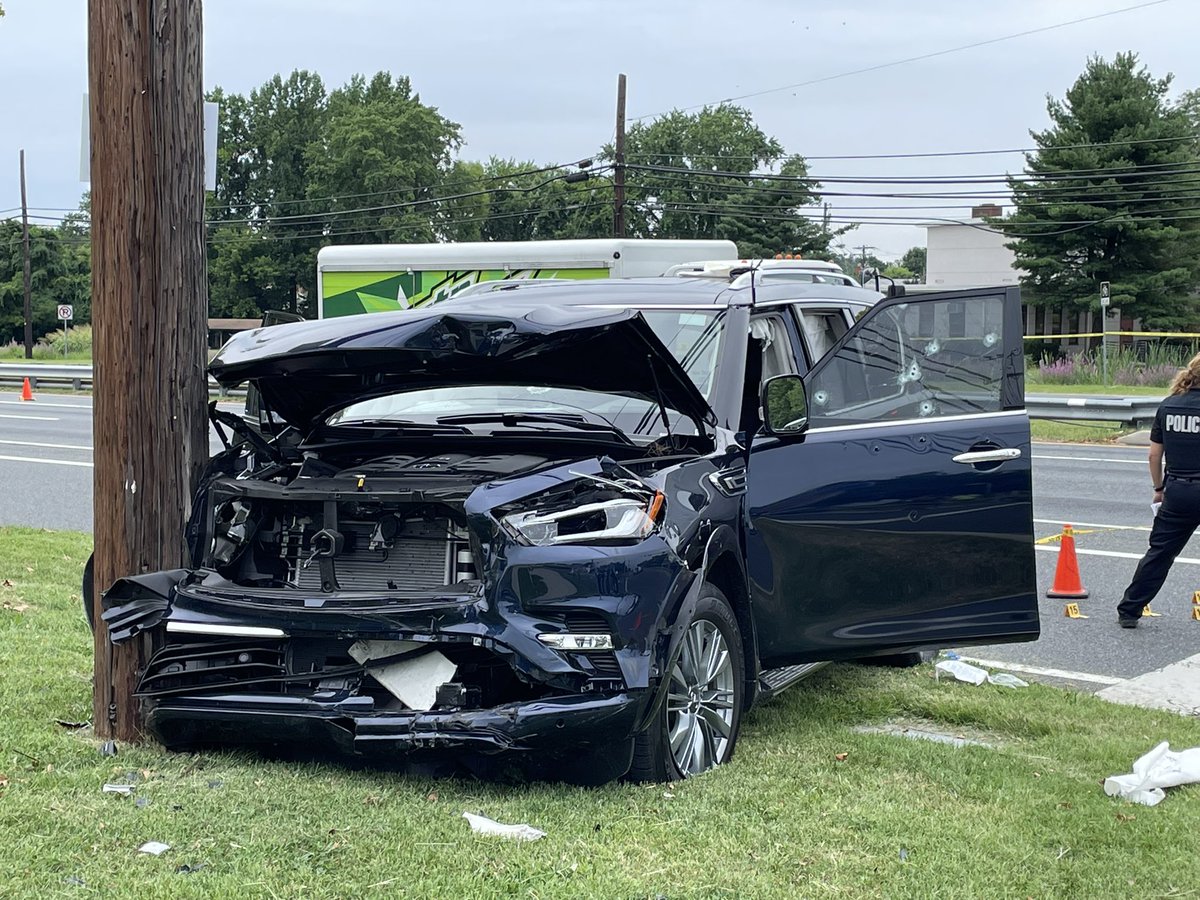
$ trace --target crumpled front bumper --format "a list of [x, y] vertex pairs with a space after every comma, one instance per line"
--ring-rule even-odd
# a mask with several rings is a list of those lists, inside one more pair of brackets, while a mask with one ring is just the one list
[[169, 747], [212, 743], [300, 745], [365, 755], [428, 750], [465, 750], [486, 753], [516, 751], [572, 749], [581, 753], [631, 740], [651, 695], [645, 690], [600, 696], [566, 695], [478, 710], [416, 711], [375, 711], [355, 697], [341, 702], [325, 702], [309, 697], [246, 694], [178, 697], [156, 701], [148, 711], [147, 726]]
[[[538, 552], [514, 553], [507, 576], [489, 590], [465, 591], [419, 603], [332, 596], [280, 605], [278, 601], [232, 585], [206, 570], [181, 570], [120, 580], [106, 595], [104, 619], [114, 640], [128, 640], [144, 632], [152, 636], [154, 650], [138, 690], [148, 731], [168, 747], [248, 745], [333, 751], [361, 756], [458, 755], [492, 756], [512, 751], [536, 761], [592, 759], [597, 773], [612, 766], [605, 778], [616, 777], [628, 768], [633, 741], [657, 705], [675, 620], [698, 590], [699, 580], [653, 540], [640, 547], [589, 553], [581, 566], [577, 550], [568, 565]], [[199, 628], [278, 631], [280, 646], [336, 640], [418, 641], [437, 649], [466, 646], [506, 662], [521, 681], [542, 691], [541, 695], [477, 708], [410, 710], [353, 692], [250, 683], [162, 689], [152, 688], [161, 652], [183, 650]], [[537, 638], [542, 631], [572, 629], [570, 616], [585, 611], [606, 617], [617, 649], [600, 653], [556, 651]], [[249, 645], [270, 643], [271, 638], [246, 637]]]

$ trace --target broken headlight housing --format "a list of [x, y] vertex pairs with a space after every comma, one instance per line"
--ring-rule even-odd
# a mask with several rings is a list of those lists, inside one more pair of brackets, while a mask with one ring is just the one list
[[635, 542], [646, 538], [656, 530], [663, 503], [663, 495], [659, 492], [648, 492], [640, 495], [604, 499], [511, 512], [500, 517], [501, 524], [510, 535], [521, 543], [536, 546], [621, 542]]

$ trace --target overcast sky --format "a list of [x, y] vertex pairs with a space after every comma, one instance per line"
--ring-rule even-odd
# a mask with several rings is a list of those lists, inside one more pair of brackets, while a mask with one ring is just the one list
[[[794, 0], [601, 0], [490, 2], [467, 0], [205, 0], [205, 87], [247, 93], [274, 74], [311, 68], [334, 88], [356, 72], [408, 74], [422, 98], [462, 125], [467, 159], [498, 156], [558, 163], [585, 157], [612, 138], [617, 72], [627, 73], [630, 118], [818, 79], [1134, 6], [1139, 0], [843, 0], [837, 3]], [[739, 100], [789, 152], [813, 156], [914, 153], [1028, 147], [1028, 129], [1046, 127], [1046, 93], [1061, 96], [1080, 73], [1089, 55], [1135, 50], [1154, 75], [1174, 74], [1176, 91], [1200, 86], [1200, 2], [1165, 0], [1140, 9], [927, 59]], [[0, 28], [0, 212], [19, 206], [18, 150], [26, 149], [30, 206], [49, 211], [78, 204], [82, 93], [86, 88], [86, 0], [2, 0], [7, 13]], [[918, 160], [812, 160], [814, 175], [921, 176], [1003, 172], [1021, 167], [1019, 154]], [[923, 228], [864, 224], [844, 239], [847, 244], [872, 244], [885, 259], [925, 242]], [[849, 209], [883, 201], [835, 199], [839, 214], [855, 218], [885, 214], [877, 210]], [[931, 212], [961, 216], [967, 210]]]

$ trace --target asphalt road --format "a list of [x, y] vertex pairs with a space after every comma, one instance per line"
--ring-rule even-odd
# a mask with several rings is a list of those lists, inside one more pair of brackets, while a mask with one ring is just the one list
[[[963, 655], [1015, 665], [1038, 677], [1057, 676], [1095, 690], [1114, 680], [1136, 676], [1200, 652], [1200, 621], [1191, 620], [1191, 597], [1200, 587], [1200, 536], [1184, 550], [1153, 609], [1163, 617], [1144, 619], [1137, 630], [1123, 630], [1115, 625], [1115, 607], [1145, 547], [1150, 525], [1150, 498], [1145, 449], [1131, 447], [1040, 444], [1034, 446], [1035, 533], [1040, 540], [1054, 536], [1065, 522], [1075, 526], [1082, 579], [1091, 596], [1078, 604], [1086, 619], [1067, 619], [1063, 614], [1064, 602], [1045, 599], [1057, 559], [1057, 542], [1039, 543], [1037, 553], [1043, 632], [1039, 642], [958, 649]], [[92, 530], [91, 399], [84, 397], [42, 394], [32, 403], [22, 403], [15, 393], [0, 393], [0, 525], [17, 524], [55, 529]]]

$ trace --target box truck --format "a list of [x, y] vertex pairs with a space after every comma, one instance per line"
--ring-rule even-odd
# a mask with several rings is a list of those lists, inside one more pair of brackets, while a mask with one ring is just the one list
[[512, 279], [580, 279], [658, 276], [677, 265], [698, 260], [736, 260], [736, 244], [725, 240], [588, 239], [517, 242], [483, 242], [325, 246], [319, 251], [317, 265], [317, 306], [319, 318], [404, 309], [438, 302], [475, 283]]

